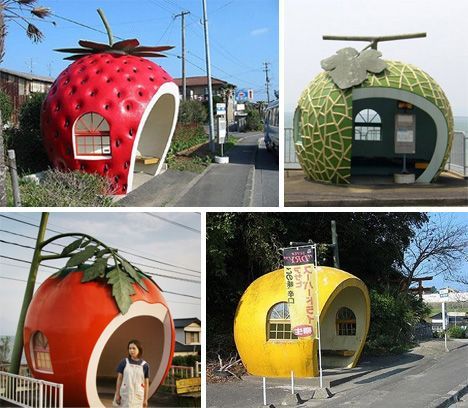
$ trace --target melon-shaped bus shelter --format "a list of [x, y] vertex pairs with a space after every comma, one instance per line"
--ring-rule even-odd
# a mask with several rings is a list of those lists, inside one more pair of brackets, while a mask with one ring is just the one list
[[[318, 341], [309, 337], [297, 338], [292, 334], [286, 295], [284, 270], [280, 269], [262, 276], [253, 282], [244, 293], [237, 308], [234, 324], [234, 336], [237, 349], [244, 365], [250, 374], [269, 377], [289, 377], [292, 370], [295, 377], [307, 377], [318, 376]], [[370, 322], [370, 302], [367, 288], [361, 280], [344, 271], [329, 267], [317, 267], [318, 279], [322, 358], [322, 368], [352, 368], [357, 364], [365, 342]]]
[[[414, 154], [407, 155], [408, 170], [415, 174], [416, 183], [428, 183], [434, 181], [443, 169], [449, 156], [453, 135], [453, 117], [449, 102], [440, 86], [427, 74], [415, 66], [395, 61], [385, 61], [388, 67], [380, 73], [368, 73], [365, 82], [350, 88], [341, 89], [334, 82], [328, 72], [322, 72], [309, 84], [300, 97], [294, 116], [293, 132], [296, 154], [303, 169], [309, 179], [326, 183], [350, 183], [352, 175], [391, 175], [401, 170], [402, 155], [394, 153], [395, 117], [397, 113], [406, 112], [409, 106], [416, 119], [416, 149]], [[373, 137], [367, 138], [359, 137], [357, 130], [364, 127], [375, 131]]]
[[65, 278], [49, 277], [37, 290], [28, 309], [24, 330], [24, 346], [29, 368], [33, 376], [43, 380], [64, 384], [64, 406], [83, 407], [102, 407], [111, 405], [115, 391], [117, 374], [116, 368], [121, 359], [128, 355], [127, 345], [130, 340], [137, 339], [141, 341], [144, 350], [143, 359], [150, 364], [150, 386], [148, 396], [152, 395], [163, 381], [171, 365], [175, 342], [174, 324], [167, 305], [157, 285], [149, 279], [143, 279], [148, 291], [134, 283], [135, 294], [131, 297], [132, 303], [126, 314], [121, 314], [112, 295], [112, 290], [105, 280], [81, 283], [83, 272], [71, 272]]

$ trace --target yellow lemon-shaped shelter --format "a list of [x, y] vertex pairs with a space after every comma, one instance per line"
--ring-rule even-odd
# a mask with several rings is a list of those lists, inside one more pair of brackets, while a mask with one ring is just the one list
[[[234, 336], [237, 349], [247, 371], [253, 375], [273, 377], [289, 377], [293, 371], [295, 377], [309, 377], [318, 375], [318, 341], [309, 337], [296, 338], [291, 330], [286, 294], [283, 268], [259, 277], [249, 286], [243, 295], [237, 309], [234, 322]], [[366, 286], [361, 280], [344, 271], [329, 267], [317, 267], [318, 280], [322, 359], [322, 368], [353, 368], [357, 363], [365, 342], [369, 326], [370, 316], [370, 300]]]

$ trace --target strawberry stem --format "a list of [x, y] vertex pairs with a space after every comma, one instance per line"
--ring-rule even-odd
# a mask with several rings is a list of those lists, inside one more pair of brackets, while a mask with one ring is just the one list
[[103, 10], [99, 8], [97, 11], [102, 20], [108, 35], [109, 40], [109, 44], [112, 48], [114, 42], [112, 32], [109, 24], [104, 14]]

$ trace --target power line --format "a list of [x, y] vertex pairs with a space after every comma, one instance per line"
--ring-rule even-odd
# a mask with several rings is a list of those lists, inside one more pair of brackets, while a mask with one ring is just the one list
[[[186, 276], [193, 277], [198, 277], [194, 275], [182, 272], [173, 270], [156, 267], [149, 265], [139, 263], [132, 261], [133, 264], [139, 266], [146, 267], [155, 270], [164, 271]], [[2, 232], [29, 239], [34, 240], [36, 239], [33, 237], [28, 236], [1, 229], [0, 228], [0, 232]], [[35, 249], [34, 247], [23, 245], [17, 244], [15, 245], [21, 246], [25, 248], [31, 249]], [[65, 245], [63, 245], [55, 243], [50, 243], [50, 245], [56, 245], [61, 247], [65, 247]], [[51, 251], [43, 250], [43, 252], [47, 252], [53, 254], [58, 254], [56, 253]], [[15, 244], [10, 241], [9, 242], [1, 240], [0, 241], [1, 242]]]
[[[154, 259], [142, 256], [130, 251], [120, 250], [120, 252], [128, 254], [147, 260], [164, 265], [173, 267], [185, 270], [194, 272], [199, 274], [201, 272], [196, 270], [180, 266], [166, 262], [161, 261]], [[38, 228], [39, 225], [31, 223], [15, 218], [3, 215], [0, 214], [0, 218], [1, 217], [24, 224], [32, 226]], [[50, 228], [47, 228], [48, 231], [60, 234], [64, 233], [64, 230], [60, 231], [55, 230]], [[175, 273], [180, 273], [177, 271], [172, 271]]]
[[[16, 258], [3, 255], [0, 254], [0, 258], [3, 258], [20, 262], [30, 264], [30, 262]], [[175, 294], [177, 295], [184, 296], [192, 298], [200, 299], [201, 298], [190, 295], [180, 293], [176, 292], [166, 291], [163, 289], [161, 290], [165, 293]], [[41, 266], [57, 270], [60, 270], [61, 268], [54, 267], [46, 265], [41, 264]], [[187, 280], [182, 278], [178, 280]], [[176, 278], [175, 278], [169, 277], [173, 279], [178, 279]], [[24, 282], [28, 282], [25, 279]], [[155, 274], [151, 274], [149, 275], [153, 275]]]
[[[16, 246], [24, 248], [29, 249], [35, 250], [37, 248], [30, 246], [21, 244], [10, 241], [7, 241], [0, 239], [0, 243], [4, 243], [4, 244]], [[44, 252], [49, 253], [54, 255], [58, 255], [58, 253], [52, 251], [42, 250], [42, 252]]]
[[[19, 262], [26, 263], [30, 265], [31, 263], [31, 262], [16, 258], [7, 256], [5, 255], [1, 255], [0, 253], [0, 258], [1, 258], [18, 261]], [[47, 265], [41, 264], [41, 268], [42, 267], [48, 268], [56, 270], [60, 270], [61, 268], [51, 266]]]
[[[12, 278], [10, 277], [0, 276], [0, 279], [3, 279], [16, 281], [25, 282], [27, 283], [28, 281], [24, 279]], [[42, 284], [42, 282], [40, 282], [36, 281], [36, 284]]]
[[172, 294], [182, 296], [191, 297], [189, 298], [201, 299], [201, 298], [196, 296], [183, 294], [176, 292], [168, 291], [164, 291], [164, 293]]
[[[174, 292], [165, 291], [163, 290], [164, 293], [172, 294], [191, 298], [200, 299], [202, 298], [198, 297]], [[4, 276], [0, 276], [0, 279], [10, 280], [14, 281], [25, 282], [27, 283], [28, 281], [24, 279], [14, 278]], [[199, 303], [182, 302], [174, 301], [169, 301], [172, 303], [190, 304], [195, 305], [199, 305]], [[36, 284], [42, 284], [43, 282], [36, 281]]]
[[[106, 34], [107, 36], [107, 32], [93, 27], [79, 22], [69, 18], [58, 15], [56, 13], [52, 13], [50, 14], [58, 18], [76, 25], [89, 29], [93, 31], [98, 32], [102, 34]], [[112, 36], [120, 40], [123, 40], [123, 38], [115, 35]]]
[[[30, 223], [19, 219], [0, 214], [0, 217], [8, 219], [14, 221], [31, 226], [36, 227], [36, 228], [40, 226], [39, 225]], [[59, 234], [63, 233], [62, 232], [53, 230], [53, 229], [48, 228], [49, 231]]]
[[154, 218], [157, 218], [164, 221], [169, 223], [180, 227], [188, 230], [192, 232], [194, 232], [198, 234], [202, 232], [201, 231], [191, 227], [166, 218], [160, 216], [153, 213], [148, 213], [148, 212], [144, 214], [146, 214]]

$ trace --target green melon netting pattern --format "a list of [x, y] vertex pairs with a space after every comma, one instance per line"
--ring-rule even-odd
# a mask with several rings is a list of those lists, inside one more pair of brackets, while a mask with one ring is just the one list
[[[328, 73], [322, 71], [309, 85], [303, 92], [298, 103], [297, 124], [294, 128], [294, 137], [297, 156], [303, 169], [309, 178], [316, 181], [331, 183], [349, 183], [351, 170], [352, 128], [352, 89], [340, 90], [333, 82]], [[386, 61], [388, 65], [387, 69], [379, 74], [368, 74], [368, 78], [359, 88], [374, 87], [400, 89], [413, 93], [425, 98], [439, 108], [447, 121], [448, 129], [448, 141], [444, 159], [437, 175], [442, 171], [449, 156], [453, 137], [453, 117], [449, 102], [440, 86], [426, 73], [414, 66], [395, 61]]]

